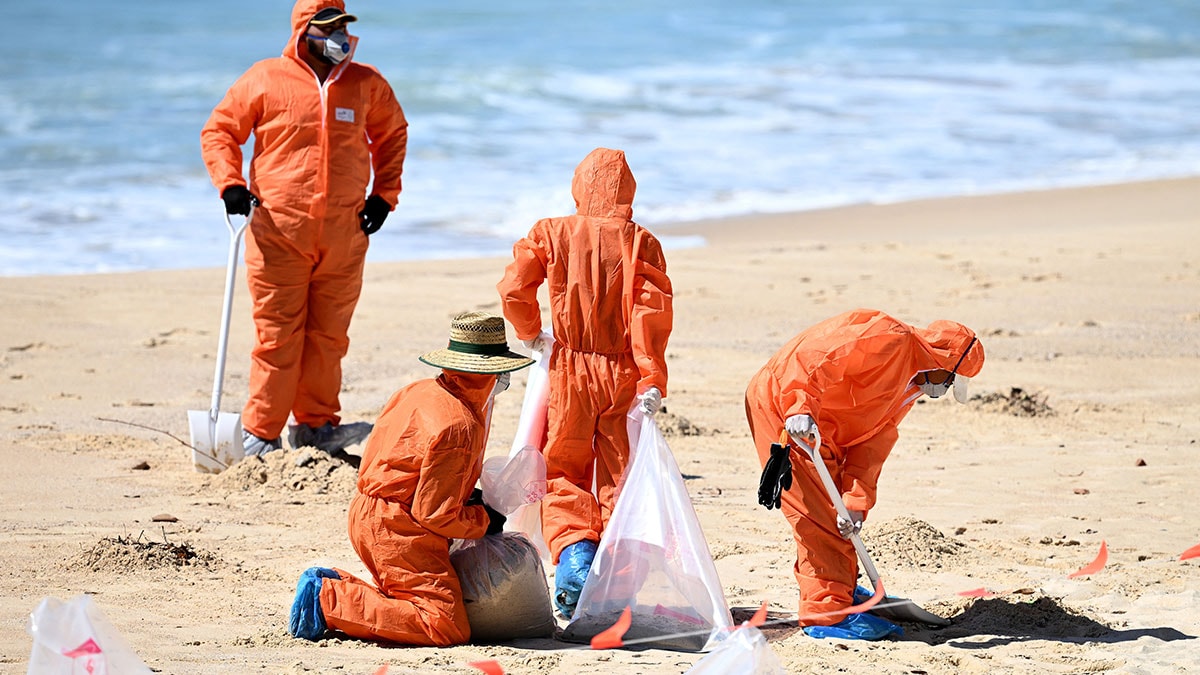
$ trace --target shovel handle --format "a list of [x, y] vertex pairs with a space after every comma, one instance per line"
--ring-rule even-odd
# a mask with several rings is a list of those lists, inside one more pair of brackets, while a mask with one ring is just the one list
[[[838, 515], [847, 521], [851, 520], [848, 510], [819, 452], [821, 446], [820, 433], [816, 429], [814, 442], [812, 448], [799, 440], [794, 442], [809, 455]], [[853, 544], [857, 554], [872, 584], [878, 592], [880, 586], [879, 575], [858, 533], [852, 533], [849, 538]], [[788, 436], [785, 429], [784, 435]]]
[[228, 336], [237, 266], [241, 240], [244, 233], [253, 218], [255, 207], [252, 201], [250, 210], [239, 227], [233, 224], [228, 213], [225, 214], [225, 221], [230, 234], [224, 295], [214, 378], [210, 415], [211, 423], [215, 425], [219, 412], [228, 343]]

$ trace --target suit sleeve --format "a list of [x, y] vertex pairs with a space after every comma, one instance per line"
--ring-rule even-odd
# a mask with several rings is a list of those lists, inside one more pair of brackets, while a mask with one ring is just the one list
[[258, 79], [256, 69], [252, 68], [235, 82], [211, 113], [201, 132], [201, 154], [213, 184], [221, 192], [233, 185], [247, 185], [243, 174], [243, 155], [241, 147], [249, 138], [257, 124], [261, 113], [260, 101], [254, 92], [255, 83]]
[[842, 472], [840, 489], [847, 509], [867, 512], [876, 504], [877, 484], [883, 465], [899, 437], [897, 426], [889, 424], [878, 433], [860, 444], [846, 448], [846, 459]]
[[651, 387], [657, 387], [666, 398], [668, 376], [665, 351], [673, 326], [673, 289], [666, 271], [666, 262], [660, 244], [656, 238], [643, 229], [639, 234], [642, 238], [634, 271], [632, 309], [630, 320], [630, 336], [632, 350], [640, 375], [637, 388], [640, 393]]
[[478, 459], [470, 450], [472, 446], [469, 430], [452, 428], [444, 432], [425, 456], [420, 472], [411, 510], [414, 519], [425, 528], [446, 538], [475, 539], [484, 536], [490, 519], [483, 506], [466, 504], [475, 483], [466, 479], [477, 474], [475, 465]]
[[402, 174], [407, 148], [407, 134], [408, 124], [402, 108], [397, 100], [391, 87], [380, 74], [372, 93], [372, 102], [366, 122], [366, 127], [374, 175], [371, 192], [378, 195], [395, 208], [402, 188]]
[[543, 328], [537, 295], [538, 289], [545, 280], [547, 273], [547, 255], [539, 237], [540, 223], [532, 229], [528, 236], [516, 242], [513, 248], [513, 259], [506, 268], [502, 280], [496, 285], [501, 298], [502, 311], [506, 319], [512, 324], [518, 339], [529, 340], [538, 336]]

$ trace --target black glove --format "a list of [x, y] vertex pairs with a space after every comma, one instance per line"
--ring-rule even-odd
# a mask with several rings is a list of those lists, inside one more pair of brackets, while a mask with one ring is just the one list
[[770, 456], [765, 465], [760, 478], [760, 484], [758, 490], [758, 503], [769, 509], [781, 507], [781, 492], [789, 489], [792, 485], [792, 467], [787, 446], [777, 443], [770, 447]]
[[373, 194], [365, 200], [364, 208], [359, 212], [360, 225], [365, 234], [370, 235], [375, 233], [381, 228], [384, 221], [390, 212], [392, 207], [382, 197]]
[[482, 492], [479, 488], [475, 488], [466, 503], [468, 505], [482, 505], [489, 517], [489, 524], [485, 535], [494, 535], [502, 532], [506, 521], [506, 516], [490, 507], [482, 498]]
[[249, 215], [251, 209], [251, 205], [257, 207], [260, 203], [257, 197], [250, 192], [245, 186], [239, 185], [232, 185], [224, 190], [221, 197], [225, 204], [227, 213], [231, 215], [238, 214], [245, 216]]

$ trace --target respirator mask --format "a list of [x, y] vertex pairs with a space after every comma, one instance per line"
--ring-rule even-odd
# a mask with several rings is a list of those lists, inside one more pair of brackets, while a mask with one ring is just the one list
[[347, 34], [342, 30], [338, 30], [326, 37], [322, 36], [306, 35], [307, 39], [312, 40], [321, 45], [317, 55], [336, 65], [343, 61], [350, 53], [350, 42]]

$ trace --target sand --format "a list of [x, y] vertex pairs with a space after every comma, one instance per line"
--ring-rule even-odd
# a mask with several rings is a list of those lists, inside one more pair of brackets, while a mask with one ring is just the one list
[[[661, 234], [706, 235], [710, 245], [667, 252], [678, 311], [669, 349], [670, 389], [662, 424], [686, 482], [736, 620], [769, 603], [768, 644], [790, 672], [831, 671], [884, 673], [1183, 672], [1200, 664], [1200, 560], [1178, 560], [1200, 537], [1192, 514], [1200, 413], [1200, 179], [1167, 181], [870, 206], [653, 228]], [[510, 673], [681, 673], [703, 655], [654, 649], [595, 650], [550, 639], [444, 649], [396, 648], [336, 637], [314, 644], [287, 637], [287, 615], [298, 573], [314, 563], [364, 573], [345, 535], [346, 510], [353, 488], [353, 466], [298, 451], [209, 476], [191, 467], [186, 410], [208, 408], [224, 270], [199, 270], [0, 280], [0, 453], [4, 468], [0, 498], [0, 672], [24, 673], [32, 641], [22, 627], [41, 598], [88, 593], [146, 663], [161, 673], [338, 672], [477, 672], [469, 662], [493, 658]], [[754, 503], [759, 471], [744, 418], [741, 395], [749, 378], [780, 345], [805, 326], [854, 307], [878, 307], [914, 324], [953, 318], [978, 330], [989, 358], [966, 406], [947, 398], [918, 404], [905, 421], [863, 533], [888, 589], [955, 623], [938, 630], [908, 624], [904, 639], [869, 644], [810, 639], [797, 630], [794, 549], [783, 517]], [[444, 343], [450, 316], [467, 309], [499, 310], [494, 288], [506, 259], [370, 264], [345, 366], [344, 415], [348, 421], [372, 420], [394, 389], [435, 373], [415, 357]], [[224, 410], [237, 412], [244, 401], [251, 330], [246, 292], [238, 284]], [[525, 384], [520, 376], [498, 403], [488, 455], [508, 453]], [[1105, 544], [1108, 564], [1096, 574], [1071, 578]]]

